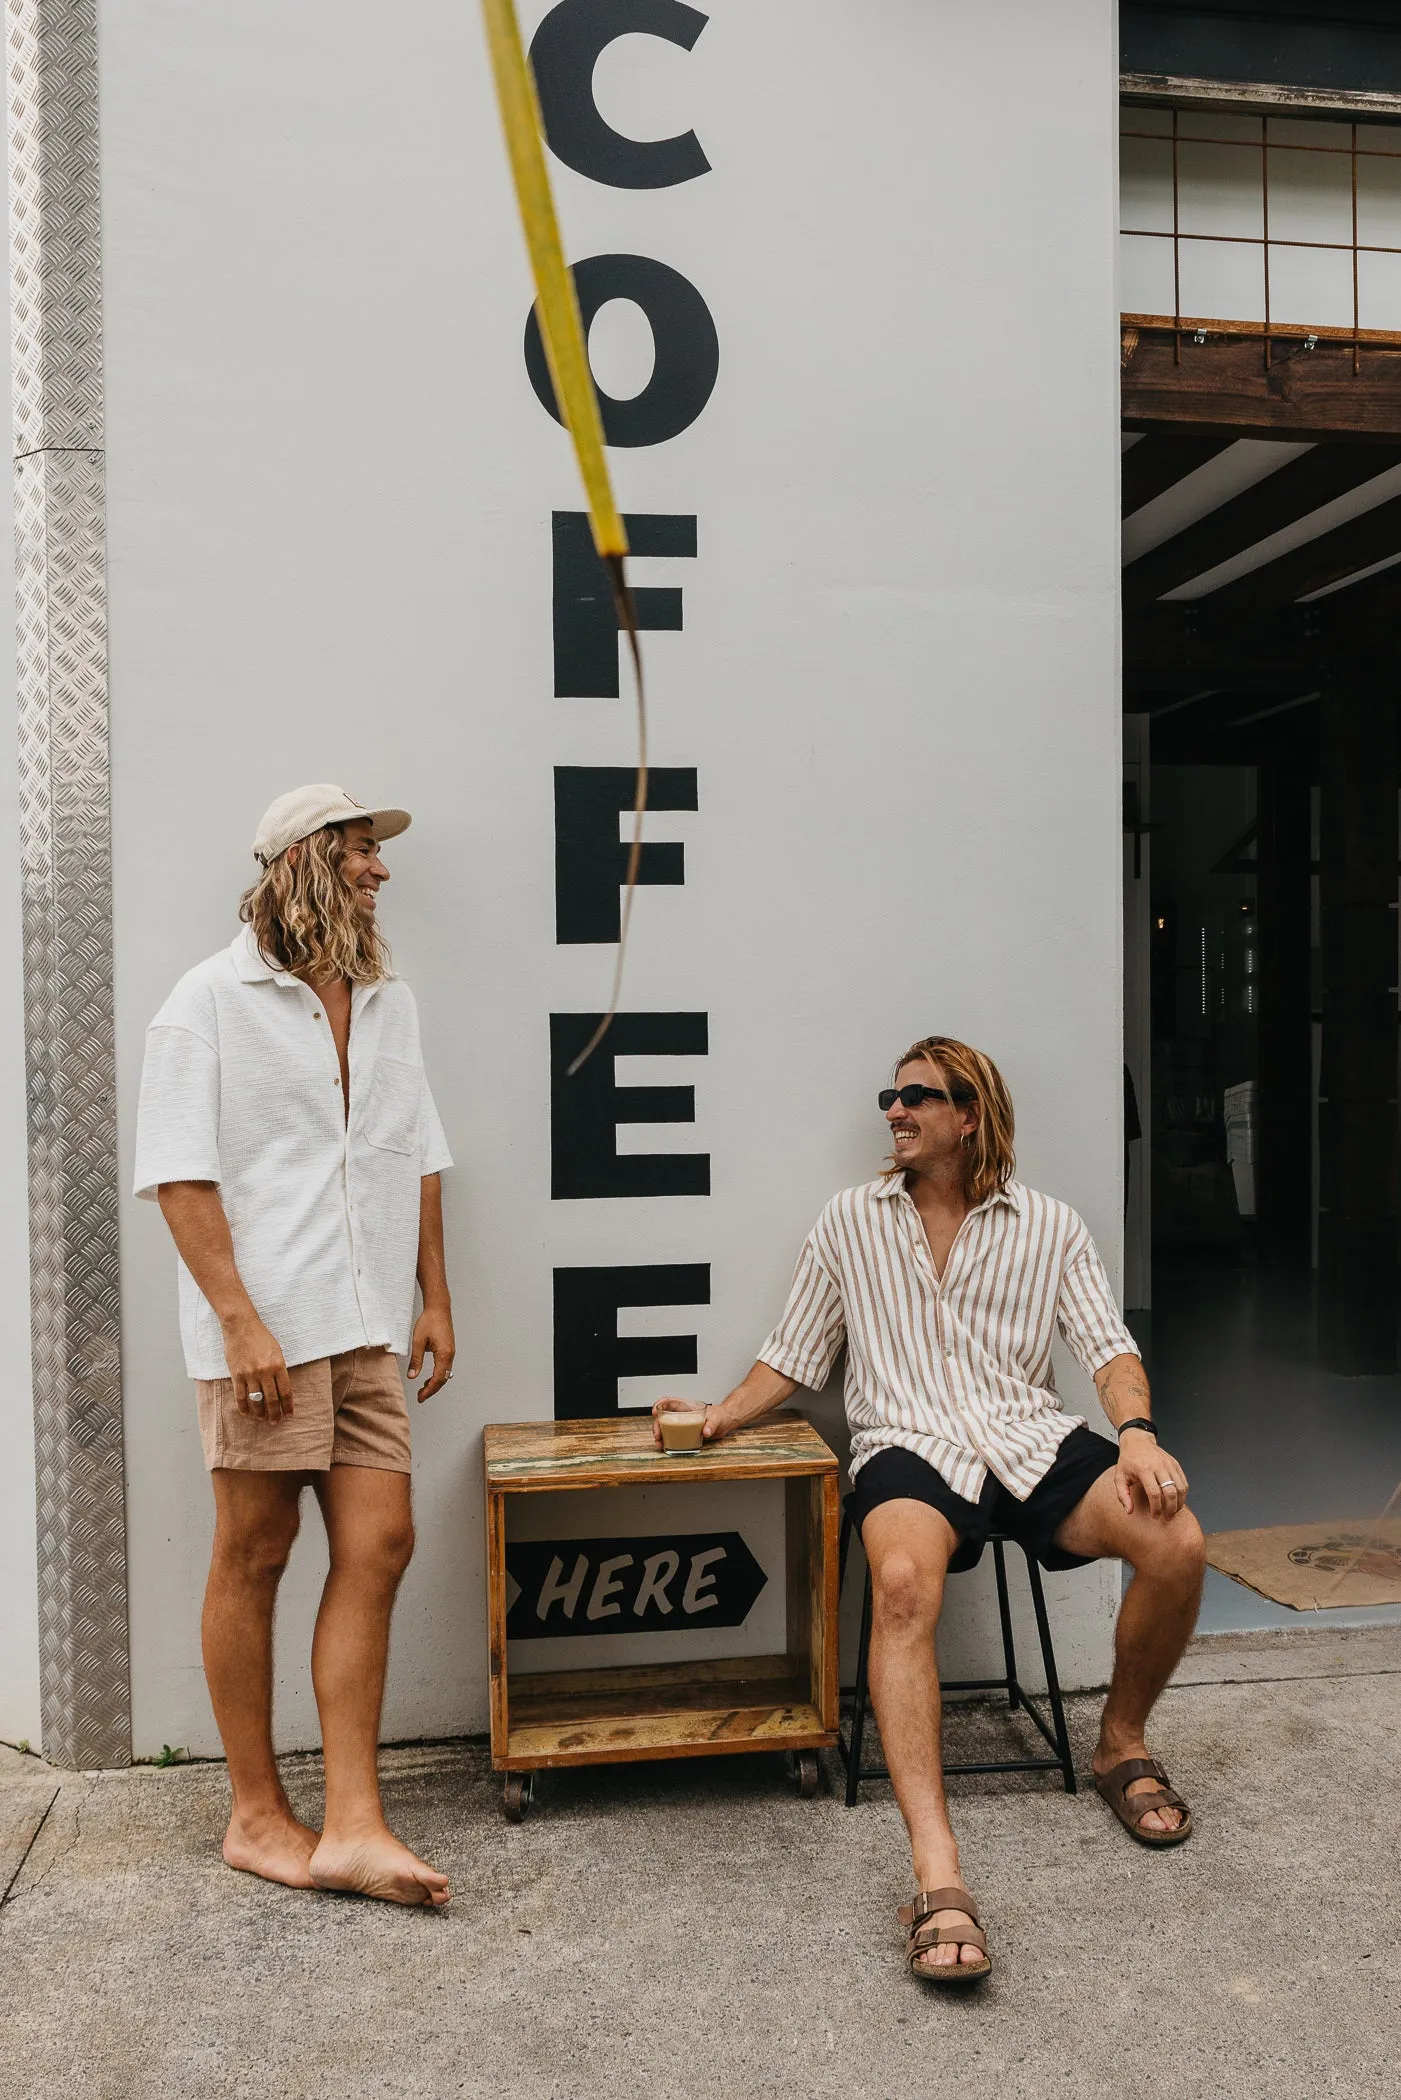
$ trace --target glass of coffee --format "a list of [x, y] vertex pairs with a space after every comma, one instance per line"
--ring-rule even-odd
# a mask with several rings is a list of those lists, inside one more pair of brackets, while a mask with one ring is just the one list
[[665, 1453], [697, 1451], [703, 1447], [704, 1412], [686, 1413], [669, 1409], [657, 1416]]

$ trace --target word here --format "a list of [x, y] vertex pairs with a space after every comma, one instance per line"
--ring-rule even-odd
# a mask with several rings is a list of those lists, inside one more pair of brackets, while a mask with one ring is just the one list
[[507, 1635], [514, 1640], [572, 1635], [673, 1630], [704, 1626], [741, 1626], [769, 1579], [739, 1533], [733, 1532], [507, 1543], [508, 1594]]

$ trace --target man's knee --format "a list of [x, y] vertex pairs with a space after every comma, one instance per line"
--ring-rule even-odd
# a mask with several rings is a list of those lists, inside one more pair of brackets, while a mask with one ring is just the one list
[[1177, 1555], [1183, 1570], [1199, 1578], [1204, 1572], [1207, 1561], [1206, 1537], [1196, 1516], [1189, 1510], [1181, 1510], [1171, 1526], [1173, 1552]]
[[215, 1561], [223, 1570], [244, 1581], [255, 1583], [276, 1583], [284, 1571], [299, 1529], [299, 1513], [294, 1504], [289, 1510], [274, 1513], [264, 1512], [242, 1519], [222, 1517], [216, 1529]]
[[1186, 1583], [1200, 1580], [1206, 1565], [1206, 1539], [1199, 1522], [1189, 1509], [1181, 1509], [1171, 1520], [1151, 1522], [1141, 1530], [1133, 1563], [1138, 1571], [1163, 1579], [1172, 1579]]
[[396, 1578], [404, 1573], [411, 1561], [416, 1543], [414, 1527], [411, 1518], [406, 1517], [399, 1523], [387, 1529], [383, 1537], [383, 1564]]
[[895, 1551], [872, 1563], [873, 1606], [876, 1619], [888, 1628], [932, 1629], [937, 1622], [942, 1602], [943, 1572], [920, 1562], [911, 1554]]
[[398, 1580], [409, 1566], [415, 1546], [415, 1533], [411, 1517], [406, 1514], [401, 1518], [386, 1518], [375, 1524], [357, 1528], [352, 1536], [337, 1539], [332, 1548], [332, 1564], [341, 1573], [353, 1572], [363, 1577]]

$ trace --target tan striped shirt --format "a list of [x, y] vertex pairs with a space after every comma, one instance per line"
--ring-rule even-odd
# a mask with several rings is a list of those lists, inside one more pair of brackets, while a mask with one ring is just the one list
[[1055, 1389], [1051, 1352], [1057, 1326], [1084, 1370], [1092, 1374], [1118, 1354], [1137, 1354], [1086, 1226], [1070, 1206], [1014, 1182], [969, 1213], [954, 1240], [940, 1282], [916, 1206], [898, 1173], [839, 1194], [826, 1206], [802, 1249], [784, 1317], [759, 1352], [761, 1362], [813, 1389], [824, 1385], [844, 1341], [848, 1349], [844, 1397], [852, 1436], [851, 1474], [884, 1447], [907, 1448], [936, 1468], [958, 1495], [976, 1502], [989, 1472], [1024, 1501], [1049, 1468], [1064, 1437], [1084, 1419], [1064, 1413]]

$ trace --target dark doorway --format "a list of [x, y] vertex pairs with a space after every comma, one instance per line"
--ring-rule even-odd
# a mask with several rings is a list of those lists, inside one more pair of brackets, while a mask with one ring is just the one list
[[1149, 1124], [1153, 1154], [1151, 1233], [1155, 1276], [1173, 1263], [1246, 1262], [1255, 1246], [1259, 957], [1255, 870], [1256, 769], [1251, 767], [1154, 764], [1152, 776], [1153, 846], [1150, 910], [1151, 1090]]
[[[1163, 1432], [1191, 1476], [1194, 1506], [1209, 1532], [1377, 1515], [1401, 1474], [1397, 1174], [1398, 803], [1396, 709], [1401, 653], [1401, 502], [1392, 489], [1397, 446], [1149, 428], [1125, 434], [1125, 621], [1126, 1057], [1143, 1132], [1129, 1176], [1127, 1281], [1131, 1320], [1146, 1349]], [[1202, 1620], [1207, 1629], [1301, 1623], [1299, 1615], [1213, 1573]]]

